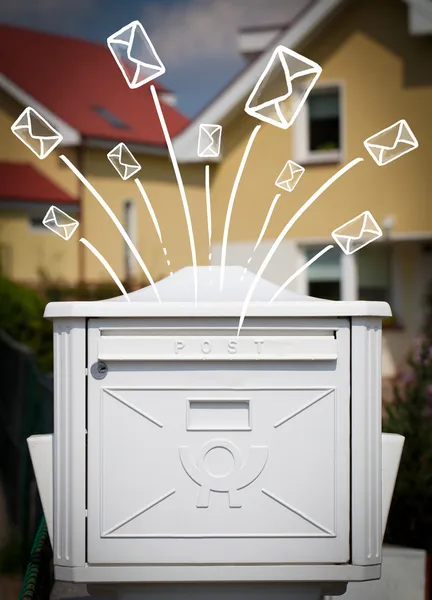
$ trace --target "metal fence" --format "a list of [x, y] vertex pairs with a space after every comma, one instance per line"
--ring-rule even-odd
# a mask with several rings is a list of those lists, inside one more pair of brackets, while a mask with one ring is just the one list
[[33, 434], [53, 433], [53, 389], [52, 378], [43, 374], [38, 370], [33, 353], [26, 347], [16, 342], [0, 330], [0, 474], [9, 519], [23, 546], [23, 562], [27, 560], [31, 545], [42, 515], [42, 511], [26, 439]]

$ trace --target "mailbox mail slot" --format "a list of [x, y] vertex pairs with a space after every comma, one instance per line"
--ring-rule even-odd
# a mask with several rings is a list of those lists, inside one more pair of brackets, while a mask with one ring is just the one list
[[182, 360], [247, 360], [260, 359], [276, 361], [293, 360], [297, 361], [308, 360], [336, 360], [337, 356], [335, 339], [328, 336], [276, 336], [272, 337], [266, 336], [247, 337], [238, 339], [234, 336], [199, 336], [193, 335], [178, 337], [180, 336], [102, 336], [99, 343], [98, 358], [102, 360], [165, 360], [169, 359]]

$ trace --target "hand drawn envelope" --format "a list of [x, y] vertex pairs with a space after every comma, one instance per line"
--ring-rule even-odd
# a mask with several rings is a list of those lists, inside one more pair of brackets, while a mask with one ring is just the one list
[[220, 152], [221, 143], [222, 125], [212, 124], [200, 124], [199, 129], [198, 152], [198, 157], [218, 157]]
[[46, 158], [63, 139], [63, 136], [58, 132], [38, 113], [32, 107], [27, 107], [11, 127], [11, 131], [41, 160]]
[[293, 161], [289, 160], [281, 172], [275, 183], [276, 186], [280, 188], [289, 192], [293, 191], [293, 190], [299, 181], [305, 170], [304, 168]]
[[122, 179], [126, 180], [131, 177], [141, 169], [141, 165], [138, 163], [133, 155], [124, 143], [120, 143], [106, 155], [109, 160], [119, 174]]
[[365, 140], [364, 145], [366, 149], [379, 166], [384, 166], [395, 160], [405, 154], [417, 148], [419, 144], [414, 134], [408, 124], [405, 120], [401, 120]]
[[55, 206], [51, 206], [47, 212], [42, 222], [47, 228], [65, 240], [69, 240], [72, 236], [80, 223]]
[[[318, 64], [292, 50], [281, 45], [276, 48], [247, 101], [245, 107], [245, 112], [258, 119], [286, 130], [293, 124], [323, 69]], [[298, 94], [293, 99], [293, 82], [298, 89]], [[272, 86], [278, 86], [274, 97], [272, 97]]]
[[166, 70], [143, 26], [139, 21], [133, 21], [116, 32], [107, 38], [107, 44], [128, 85], [132, 89], [136, 89], [158, 77], [165, 73]]
[[383, 235], [382, 231], [372, 215], [368, 210], [359, 215], [333, 231], [331, 235], [335, 241], [346, 255], [353, 254], [370, 243], [379, 238]]

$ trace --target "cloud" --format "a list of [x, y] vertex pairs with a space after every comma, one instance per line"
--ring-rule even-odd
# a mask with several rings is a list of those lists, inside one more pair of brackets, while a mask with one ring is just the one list
[[12, 2], [6, 2], [0, 3], [0, 19], [2, 22], [26, 26], [36, 26], [43, 25], [56, 31], [62, 29], [62, 24], [67, 23], [69, 27], [72, 23], [78, 23], [89, 16], [97, 7], [97, 0], [81, 0], [78, 6], [77, 0], [15, 0]]
[[236, 0], [181, 0], [169, 5], [159, 1], [148, 4], [142, 17], [143, 24], [149, 23], [152, 40], [161, 56], [168, 64], [176, 67], [188, 64], [205, 61], [225, 61], [238, 57], [237, 34], [239, 27], [250, 25], [287, 22], [308, 0]]
[[169, 88], [177, 92], [179, 108], [191, 116], [197, 113], [231, 79], [241, 70], [244, 62], [238, 51], [238, 29], [247, 26], [289, 22], [310, 0], [150, 0], [145, 6], [139, 18], [148, 32], [156, 49], [167, 69], [162, 82]]

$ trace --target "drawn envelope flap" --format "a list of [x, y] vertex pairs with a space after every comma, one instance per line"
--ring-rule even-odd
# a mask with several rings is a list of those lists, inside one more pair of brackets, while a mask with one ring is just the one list
[[162, 66], [157, 56], [155, 51], [140, 24], [138, 22], [135, 26], [132, 32], [128, 50], [128, 56], [130, 60], [137, 63], [141, 66], [158, 72]]
[[292, 92], [292, 87], [291, 80], [287, 64], [280, 52], [275, 51], [272, 57], [257, 83], [247, 102], [246, 107], [255, 111], [257, 111], [276, 104], [285, 100], [291, 96]]
[[213, 136], [219, 132], [220, 130], [220, 126], [218, 125], [207, 125], [202, 127], [202, 131], [203, 131], [207, 134], [209, 138], [213, 140]]
[[289, 161], [290, 170], [293, 177], [296, 173], [300, 172], [304, 172], [305, 168], [292, 161]]
[[[367, 144], [371, 147], [387, 150], [394, 150], [400, 142], [412, 145], [415, 144], [411, 137], [406, 135], [408, 132], [404, 126], [403, 122], [395, 124], [389, 128], [377, 134], [368, 140], [366, 140]], [[406, 136], [410, 139], [405, 139]]]
[[339, 238], [354, 239], [358, 239], [362, 236], [365, 226], [367, 215], [362, 216], [355, 219], [347, 223], [334, 231], [334, 235]]
[[29, 111], [28, 116], [28, 120], [29, 132], [32, 137], [38, 139], [56, 139], [61, 135], [51, 128], [51, 127], [48, 123], [44, 123], [38, 116], [34, 114]]
[[137, 22], [135, 22], [127, 25], [115, 33], [108, 37], [108, 44], [116, 43], [124, 45], [129, 45], [133, 32], [137, 25]]
[[75, 225], [76, 221], [69, 216], [58, 209], [56, 210], [58, 211], [53, 211], [54, 215], [54, 219], [55, 223], [58, 227], [62, 227], [67, 228]]
[[22, 129], [30, 130], [30, 111], [28, 110], [22, 114], [13, 126], [13, 131], [19, 130]]
[[127, 167], [130, 166], [134, 167], [137, 166], [135, 158], [133, 156], [127, 147], [123, 144], [120, 148], [119, 155], [119, 161], [122, 165]]
[[363, 231], [366, 233], [378, 234], [378, 232], [381, 236], [382, 232], [382, 231], [369, 212], [367, 212], [364, 219], [363, 226]]

